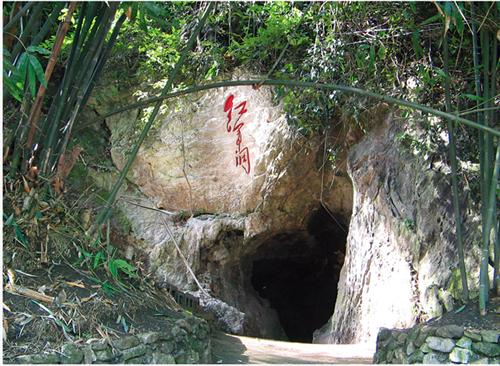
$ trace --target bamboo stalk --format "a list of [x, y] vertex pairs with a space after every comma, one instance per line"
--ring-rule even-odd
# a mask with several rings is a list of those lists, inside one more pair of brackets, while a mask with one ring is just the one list
[[91, 84], [87, 90], [83, 98], [82, 105], [83, 106], [86, 104], [101, 73], [112, 49], [113, 48], [122, 25], [127, 18], [126, 14], [122, 14], [116, 23], [112, 33], [103, 53], [102, 54], [99, 60], [94, 73]]
[[25, 44], [27, 44], [28, 39], [35, 29], [38, 21], [38, 16], [41, 12], [44, 5], [44, 2], [37, 2], [33, 9], [33, 12], [29, 14], [29, 19], [22, 33], [19, 38], [19, 41], [15, 45], [12, 52], [12, 59], [15, 60], [20, 53], [21, 53], [23, 49]]
[[[45, 72], [45, 79], [48, 84], [56, 64], [66, 34], [69, 29], [72, 15], [76, 8], [77, 2], [71, 2], [66, 16], [57, 32], [55, 41]], [[30, 115], [28, 119], [29, 131], [26, 146], [27, 148], [31, 148], [33, 138], [41, 113], [41, 109], [45, 95], [46, 89], [44, 85], [40, 85], [35, 101], [31, 109]]]
[[[481, 78], [480, 73], [479, 50], [478, 43], [477, 24], [475, 12], [475, 6], [474, 2], [471, 2], [472, 34], [473, 54], [475, 93], [477, 98], [476, 105], [476, 122], [480, 124], [484, 124], [483, 115], [479, 110], [479, 102], [481, 95]], [[484, 155], [484, 133], [482, 130], [478, 130], [480, 173], [480, 183], [481, 207], [481, 213], [485, 205], [484, 200], [485, 194], [484, 171], [483, 167]]]
[[107, 118], [113, 115], [130, 110], [144, 107], [150, 104], [192, 93], [212, 89], [224, 87], [239, 86], [268, 85], [324, 89], [341, 91], [350, 94], [360, 95], [387, 102], [387, 103], [407, 107], [437, 116], [455, 121], [462, 124], [500, 137], [500, 131], [453, 114], [445, 112], [429, 107], [404, 100], [353, 87], [329, 83], [309, 82], [291, 80], [269, 79], [265, 80], [259, 79], [252, 79], [250, 80], [229, 80], [191, 87], [171, 93], [150, 98], [115, 110], [104, 115], [103, 118]]
[[[130, 154], [128, 159], [117, 180], [104, 207], [99, 214], [93, 227], [91, 228], [91, 232], [94, 232], [109, 216], [110, 210], [115, 200], [117, 194], [131, 166], [134, 161], [140, 147], [158, 114], [162, 101], [157, 101], [154, 109], [141, 133]], [[205, 23], [214, 6], [214, 2], [210, 2], [205, 11], [191, 35], [179, 59], [176, 63], [160, 96], [163, 97], [169, 93], [176, 78], [186, 58], [189, 51], [193, 46], [198, 35]]]
[[[499, 277], [500, 263], [500, 252], [499, 227], [499, 222], [493, 222], [494, 236], [493, 234], [494, 264], [493, 287], [498, 297], [500, 294], [500, 281]], [[493, 39], [491, 70], [491, 89], [490, 96], [496, 96], [497, 90], [497, 71], [498, 49], [498, 38], [494, 36]], [[491, 110], [489, 111], [492, 126], [497, 126], [497, 122], [498, 114]], [[497, 205], [494, 204], [493, 218], [496, 220], [498, 212]], [[495, 6], [493, 10], [493, 19], [497, 19], [498, 15], [498, 10]], [[499, 164], [498, 159], [498, 152], [497, 150], [496, 167]], [[495, 188], [497, 183], [495, 182]]]
[[[487, 200], [488, 202], [488, 206], [486, 210], [486, 222], [483, 228], [483, 236], [486, 236], [487, 240], [483, 242], [482, 253], [482, 257], [480, 271], [480, 286], [479, 307], [481, 315], [486, 315], [489, 295], [489, 282], [488, 269], [489, 245], [493, 223], [496, 218], [495, 215], [495, 208], [497, 203], [496, 198], [496, 192], [500, 167], [500, 145], [497, 145], [496, 156], [495, 162], [491, 176], [491, 180], [489, 187]], [[494, 265], [498, 268], [498, 263]]]
[[55, 4], [49, 16], [40, 30], [33, 38], [31, 42], [32, 45], [37, 45], [44, 40], [48, 33], [51, 29], [54, 24], [56, 24], [57, 19], [61, 11], [66, 4], [64, 2], [60, 2]]
[[48, 168], [48, 162], [51, 155], [57, 130], [59, 126], [59, 122], [63, 114], [65, 103], [67, 103], [67, 97], [70, 85], [73, 82], [76, 69], [76, 60], [78, 59], [81, 47], [86, 35], [84, 32], [89, 30], [82, 25], [87, 18], [89, 24], [93, 19], [88, 19], [89, 15], [93, 17], [95, 12], [92, 12], [93, 4], [89, 5], [84, 2], [75, 33], [72, 48], [70, 54], [66, 71], [64, 75], [62, 83], [51, 106], [48, 114], [45, 119], [45, 123], [50, 125], [42, 130], [48, 130], [48, 133], [45, 137], [43, 151], [40, 156], [40, 171], [45, 174]]
[[86, 86], [81, 85], [81, 88], [78, 88], [79, 91], [76, 104], [73, 107], [73, 112], [68, 122], [66, 131], [59, 154], [59, 161], [64, 161], [64, 155], [74, 123], [78, 114], [84, 98], [84, 96], [92, 83], [93, 77], [95, 77], [95, 69], [104, 45], [103, 40], [111, 27], [116, 12], [118, 8], [118, 3], [111, 3], [108, 14], [105, 18], [106, 22], [101, 28], [94, 39], [93, 45], [90, 49], [89, 55], [93, 55], [89, 63], [86, 67], [87, 71], [85, 75]]
[[[500, 229], [500, 222], [497, 220], [496, 224], [494, 225], [495, 229], [495, 233], [494, 254], [494, 274], [493, 285], [497, 296], [499, 296], [500, 294], [500, 272], [499, 268], [500, 264], [500, 237], [499, 233]], [[497, 213], [495, 211], [494, 215], [495, 219], [497, 217]]]
[[27, 2], [27, 4], [18, 12], [15, 15], [3, 28], [4, 33], [11, 29], [20, 18], [25, 15], [28, 10], [36, 3], [34, 2]]
[[11, 284], [7, 284], [5, 287], [5, 290], [10, 293], [27, 297], [31, 298], [36, 300], [45, 302], [49, 304], [52, 304], [54, 300], [54, 297], [43, 294], [25, 287], [20, 286]]
[[92, 24], [97, 23], [100, 18], [95, 19], [100, 4], [92, 2], [88, 3], [84, 2], [80, 16], [71, 52], [69, 58], [66, 71], [64, 75], [62, 84], [59, 89], [55, 102], [52, 103], [49, 113], [45, 121], [50, 123], [47, 136], [44, 142], [45, 146], [41, 158], [41, 172], [46, 173], [49, 168], [49, 160], [55, 148], [56, 140], [56, 133], [61, 120], [66, 118], [69, 110], [70, 112], [72, 98], [71, 95], [76, 94], [76, 86], [70, 90], [70, 86], [76, 83], [78, 72], [83, 66], [79, 63], [81, 58], [82, 50], [86, 40], [90, 39], [89, 32]]
[[[464, 249], [462, 229], [462, 223], [459, 202], [458, 179], [456, 149], [456, 145], [453, 122], [447, 118], [448, 139], [449, 137], [448, 148], [451, 168], [452, 194], [452, 198], [455, 220], [455, 225], [457, 245], [458, 249], [459, 265], [462, 287], [462, 300], [467, 304], [469, 300], [469, 294], [465, 264], [464, 253]], [[446, 110], [449, 114], [451, 111], [451, 99], [449, 65], [448, 34], [445, 34], [443, 40], [444, 71], [446, 75], [445, 82], [445, 98]]]
[[[490, 237], [488, 200], [490, 189], [491, 178], [492, 138], [487, 134], [483, 134], [483, 140], [479, 142], [484, 145], [484, 153], [480, 162], [480, 167], [484, 190], [482, 194], [482, 205], [481, 209], [482, 217], [482, 245], [480, 271], [479, 286], [479, 310], [481, 315], [486, 315], [486, 309], [489, 299], [489, 285], [488, 264]], [[480, 32], [481, 51], [482, 59], [483, 83], [483, 97], [488, 100], [490, 91], [489, 82], [490, 51], [489, 36], [487, 29], [483, 27]], [[489, 113], [484, 112], [484, 125], [489, 127]], [[489, 103], [485, 102], [485, 107], [489, 108]]]
[[[96, 46], [96, 39], [100, 37], [100, 32], [104, 23], [106, 23], [107, 16], [109, 15], [109, 9], [104, 5], [101, 7], [97, 6], [93, 10], [97, 11], [92, 14], [98, 16], [93, 22], [89, 21], [86, 27], [87, 32], [85, 41], [82, 45], [82, 50], [76, 63], [78, 66], [74, 81], [75, 86], [70, 93], [64, 109], [63, 116], [65, 116], [72, 110], [72, 106], [77, 100], [79, 91], [85, 81], [86, 73], [92, 60], [94, 55], [93, 50]], [[87, 27], [92, 26], [92, 28], [88, 29]], [[104, 42], [104, 38], [100, 40]]]

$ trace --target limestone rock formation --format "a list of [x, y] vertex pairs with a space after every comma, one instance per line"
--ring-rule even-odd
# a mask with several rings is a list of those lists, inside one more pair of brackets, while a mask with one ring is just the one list
[[[350, 151], [348, 159], [348, 171], [353, 183], [354, 195], [353, 211], [349, 229], [346, 258], [339, 282], [339, 290], [334, 313], [328, 324], [315, 333], [315, 341], [322, 343], [350, 343], [374, 341], [380, 327], [397, 328], [410, 327], [418, 320], [440, 315], [445, 308], [453, 306], [453, 295], [457, 297], [459, 285], [458, 265], [450, 182], [449, 176], [426, 166], [397, 143], [396, 134], [402, 131], [400, 124], [390, 113], [383, 123], [372, 131]], [[466, 264], [470, 278], [476, 278], [479, 258], [479, 247], [473, 243], [479, 231], [472, 215], [464, 215], [467, 259]], [[462, 200], [462, 213], [465, 213], [466, 203]], [[474, 288], [476, 281], [470, 280], [468, 284]]]
[[[302, 137], [287, 124], [281, 106], [273, 104], [271, 89], [245, 86], [212, 90], [185, 97], [167, 105], [140, 151], [128, 177], [130, 184], [122, 190], [119, 207], [129, 222], [135, 241], [133, 250], [159, 282], [170, 283], [203, 299], [200, 304], [213, 313], [220, 326], [230, 332], [279, 339], [302, 328], [302, 324], [293, 324], [287, 331], [283, 321], [296, 322], [293, 308], [277, 309], [287, 303], [299, 303], [314, 320], [314, 329], [320, 328], [332, 313], [331, 320], [315, 333], [315, 342], [340, 343], [374, 341], [380, 327], [410, 327], [418, 320], [437, 315], [452, 307], [459, 288], [451, 192], [447, 173], [428, 167], [395, 140], [402, 127], [385, 106], [367, 112], [371, 132], [352, 148], [345, 164], [335, 172], [324, 164], [324, 140], [319, 136]], [[112, 156], [117, 167], [121, 169], [142, 117], [135, 111], [106, 120], [111, 132]], [[473, 244], [478, 224], [471, 213], [465, 217], [469, 275], [475, 279], [479, 250]], [[362, 136], [349, 128], [347, 136], [332, 130], [329, 138], [346, 149]], [[317, 299], [329, 313], [322, 321], [324, 309], [302, 297], [322, 292]], [[299, 295], [279, 292], [286, 284], [292, 293], [299, 282], [313, 291], [296, 289]], [[467, 207], [465, 198], [462, 203], [463, 213]], [[246, 76], [236, 73], [233, 78]], [[291, 269], [281, 268], [286, 263]]]
[[[160, 281], [172, 284], [186, 291], [201, 292], [187, 267], [191, 269], [211, 299], [200, 295], [200, 304], [214, 313], [220, 325], [227, 331], [285, 339], [278, 317], [267, 300], [260, 297], [251, 283], [253, 261], [263, 243], [279, 235], [283, 238], [278, 244], [286, 245], [291, 233], [307, 231], [309, 217], [323, 204], [334, 214], [348, 221], [352, 204], [352, 188], [347, 174], [333, 174], [328, 165], [323, 164], [323, 145], [319, 136], [303, 137], [287, 124], [282, 107], [274, 104], [270, 87], [262, 87], [256, 90], [249, 86], [212, 90], [185, 97], [170, 103], [165, 107], [138, 155], [127, 178], [130, 184], [122, 190], [118, 205], [129, 222], [136, 241], [132, 250], [143, 257], [147, 268]], [[135, 111], [110, 117], [106, 122], [111, 132], [112, 158], [118, 169], [122, 168], [142, 117]], [[107, 105], [95, 106], [99, 110], [108, 111], [113, 100], [106, 100]], [[246, 77], [238, 71], [232, 78]], [[129, 98], [120, 94], [120, 100]]]

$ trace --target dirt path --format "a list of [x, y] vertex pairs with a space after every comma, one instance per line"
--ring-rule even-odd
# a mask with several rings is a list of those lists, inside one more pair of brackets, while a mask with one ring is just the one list
[[371, 364], [374, 351], [374, 346], [364, 344], [354, 345], [328, 345], [285, 342], [263, 339], [229, 335], [222, 333], [215, 333], [212, 339], [213, 354], [214, 358], [213, 362], [221, 364], [255, 363], [274, 364], [305, 364], [309, 363], [320, 364], [334, 364], [338, 363], [347, 364], [351, 363], [358, 364]]

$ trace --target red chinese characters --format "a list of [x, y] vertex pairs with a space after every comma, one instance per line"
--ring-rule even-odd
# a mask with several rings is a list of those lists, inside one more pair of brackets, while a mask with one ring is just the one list
[[242, 146], [243, 142], [242, 129], [246, 122], [240, 121], [244, 114], [248, 111], [246, 108], [247, 102], [243, 101], [235, 106], [234, 105], [234, 95], [230, 94], [225, 101], [224, 110], [227, 116], [226, 129], [228, 135], [232, 133], [236, 135], [236, 142], [235, 159], [236, 167], [241, 166], [248, 175], [251, 169], [250, 156], [248, 147]]

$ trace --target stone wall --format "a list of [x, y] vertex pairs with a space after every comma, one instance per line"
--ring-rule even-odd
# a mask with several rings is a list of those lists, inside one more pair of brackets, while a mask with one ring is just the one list
[[500, 364], [500, 347], [499, 343], [500, 331], [490, 330], [481, 330], [454, 325], [433, 326], [427, 325], [418, 325], [410, 329], [392, 330], [382, 327], [377, 338], [377, 349], [374, 359], [374, 363], [388, 363], [401, 364], [414, 363], [437, 364], [453, 362], [454, 363]]
[[148, 332], [119, 338], [109, 341], [102, 340], [88, 342], [84, 344], [67, 343], [62, 346], [59, 352], [51, 352], [18, 356], [13, 363], [32, 364], [56, 364], [60, 363], [69, 364], [90, 364], [97, 363], [120, 364], [124, 363], [137, 364], [191, 364], [200, 363], [205, 364], [211, 362], [211, 348], [209, 326], [205, 321], [194, 317], [180, 319], [173, 323], [172, 327], [161, 332]]

